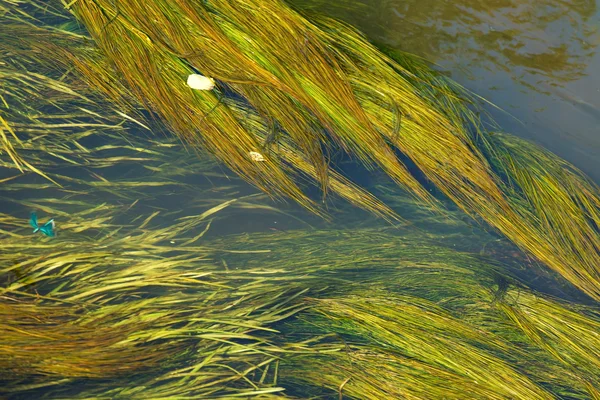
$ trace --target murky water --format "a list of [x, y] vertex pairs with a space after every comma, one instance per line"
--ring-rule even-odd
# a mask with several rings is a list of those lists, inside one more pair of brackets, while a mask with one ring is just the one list
[[596, 181], [600, 183], [600, 4], [594, 0], [572, 1], [546, 0], [492, 0], [488, 1], [466, 0], [356, 0], [329, 2], [320, 2], [301, 0], [303, 4], [345, 20], [365, 32], [371, 39], [392, 47], [420, 55], [439, 65], [461, 84], [500, 107], [504, 112], [490, 109], [503, 130], [534, 141], [573, 163]]

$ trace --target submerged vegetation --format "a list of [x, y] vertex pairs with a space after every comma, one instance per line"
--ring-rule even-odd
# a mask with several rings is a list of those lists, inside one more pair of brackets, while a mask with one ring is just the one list
[[[0, 140], [0, 241], [0, 394], [12, 398], [120, 398], [124, 399], [209, 398], [382, 398], [575, 399], [600, 398], [599, 190], [570, 165], [539, 148], [505, 134], [486, 134], [468, 107], [476, 99], [411, 55], [384, 55], [348, 26], [314, 15], [308, 20], [280, 1], [249, 2], [162, 0], [147, 2], [75, 1], [67, 4], [94, 39], [92, 43], [62, 7], [0, 0]], [[331, 192], [392, 222], [403, 219], [393, 227], [365, 219], [335, 230], [289, 206], [277, 205], [219, 168], [217, 159], [272, 196], [288, 196], [319, 215], [327, 212], [300, 183], [310, 179], [325, 193]], [[339, 147], [369, 166], [382, 168], [397, 185], [376, 188], [380, 199], [350, 181], [333, 162]], [[216, 79], [216, 91], [190, 91], [184, 80], [195, 71]], [[43, 222], [54, 218], [56, 238], [32, 234], [27, 220], [33, 210]], [[161, 133], [164, 121], [187, 145]], [[237, 227], [245, 223], [271, 228], [249, 233]], [[488, 231], [481, 218], [513, 242]], [[247, 154], [259, 152], [265, 161], [255, 162]], [[351, 206], [336, 203], [338, 215]], [[547, 279], [543, 287], [533, 285], [537, 279]], [[447, 198], [430, 194], [434, 187]], [[557, 273], [546, 272], [536, 259]]]
[[[429, 194], [426, 186], [433, 185], [466, 212], [483, 219], [524, 250], [564, 276], [594, 299], [600, 300], [600, 235], [597, 228], [600, 215], [598, 188], [570, 166], [531, 144], [523, 152], [521, 143], [510, 136], [499, 134], [492, 136], [483, 131], [478, 117], [469, 107], [476, 99], [452, 82], [432, 70], [413, 56], [400, 53], [385, 55], [353, 29], [339, 22], [315, 15], [306, 18], [279, 0], [193, 2], [182, 0], [160, 0], [146, 2], [101, 0], [73, 2], [71, 9], [87, 29], [113, 68], [81, 70], [93, 82], [124, 80], [127, 91], [117, 91], [118, 86], [99, 85], [116, 102], [130, 93], [164, 120], [173, 131], [193, 146], [208, 149], [230, 168], [271, 195], [292, 198], [315, 213], [322, 210], [296, 183], [298, 176], [312, 178], [324, 195], [333, 191], [367, 209], [392, 219], [395, 215], [387, 207], [340, 175], [332, 161], [332, 154], [341, 149], [371, 169], [378, 167], [391, 177], [398, 186], [425, 203], [439, 207], [438, 200]], [[185, 85], [186, 76], [197, 71], [216, 80], [217, 91], [192, 91]], [[264, 162], [253, 162], [250, 152], [264, 153]], [[552, 167], [537, 168], [540, 163], [548, 161]]]

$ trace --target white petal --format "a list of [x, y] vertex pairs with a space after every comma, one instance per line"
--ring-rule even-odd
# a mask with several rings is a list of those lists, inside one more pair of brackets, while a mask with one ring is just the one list
[[213, 79], [199, 74], [190, 74], [187, 79], [187, 83], [192, 89], [203, 90], [211, 90], [214, 88], [215, 84]]

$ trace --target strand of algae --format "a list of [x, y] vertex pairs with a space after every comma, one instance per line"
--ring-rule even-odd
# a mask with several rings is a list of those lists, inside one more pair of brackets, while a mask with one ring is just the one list
[[[431, 182], [467, 213], [481, 217], [519, 246], [561, 274], [594, 299], [600, 299], [600, 240], [595, 221], [599, 218], [598, 189], [575, 171], [557, 176], [566, 167], [543, 169], [546, 179], [532, 191], [524, 177], [533, 173], [525, 167], [541, 157], [539, 149], [529, 145], [527, 153], [517, 150], [513, 139], [493, 140], [479, 129], [479, 121], [469, 109], [469, 95], [455, 84], [433, 73], [426, 65], [407, 55], [386, 56], [352, 28], [327, 18], [312, 16], [310, 21], [280, 1], [215, 1], [208, 3], [180, 0], [164, 0], [151, 2], [121, 1], [118, 7], [108, 0], [76, 1], [71, 7], [115, 69], [103, 71], [108, 81], [122, 77], [137, 100], [159, 114], [176, 133], [193, 146], [205, 146], [233, 170], [273, 196], [288, 196], [316, 213], [320, 208], [301, 191], [292, 178], [298, 170], [315, 179], [325, 192], [349, 187], [341, 178], [333, 185], [329, 153], [339, 146], [371, 168], [380, 167], [402, 187], [429, 205], [440, 206], [395, 155], [396, 149], [408, 158]], [[248, 154], [265, 146], [265, 131], [271, 139], [284, 136], [293, 154], [269, 152], [263, 162], [253, 162]], [[186, 75], [196, 70], [218, 79], [218, 92], [192, 92], [184, 83]], [[352, 190], [352, 197], [357, 204], [385, 215], [388, 210], [361, 190]], [[262, 130], [243, 124], [244, 115], [235, 109], [251, 107], [262, 120]], [[236, 108], [220, 99], [234, 93]], [[96, 75], [102, 71], [85, 69], [81, 71]], [[111, 90], [106, 93], [122, 99]], [[507, 173], [507, 182], [499, 178]]]
[[[314, 334], [333, 331], [345, 338], [346, 351], [326, 357], [299, 358], [292, 361], [282, 380], [335, 389], [349, 378], [343, 394], [358, 398], [406, 397], [411, 398], [544, 398], [557, 396], [588, 398], [597, 393], [599, 370], [594, 360], [599, 338], [597, 334], [597, 308], [574, 306], [516, 287], [504, 293], [506, 285], [497, 283], [495, 274], [507, 272], [502, 265], [488, 265], [488, 260], [436, 246], [437, 238], [407, 229], [399, 237], [377, 230], [301, 232], [278, 235], [251, 236], [244, 248], [255, 249], [269, 247], [277, 251], [259, 255], [247, 262], [248, 267], [261, 266], [284, 258], [291, 272], [309, 267], [323, 280], [332, 279], [332, 286], [324, 296], [313, 299], [312, 311], [324, 314], [325, 318], [300, 316], [306, 323], [305, 330]], [[515, 319], [507, 310], [522, 316], [521, 321]], [[544, 386], [541, 391], [531, 381]], [[552, 394], [543, 391], [552, 386]]]
[[[425, 248], [418, 252], [411, 251], [411, 241], [407, 239], [395, 239], [382, 234], [351, 232], [343, 236], [333, 233], [323, 232], [311, 242], [318, 244], [318, 248], [308, 251], [299, 251], [287, 246], [275, 246], [297, 256], [281, 270], [282, 253], [275, 256], [270, 268], [268, 264], [226, 274], [222, 272], [212, 273], [217, 268], [214, 264], [197, 259], [198, 246], [188, 249], [193, 257], [173, 257], [171, 247], [160, 246], [152, 230], [147, 230], [141, 236], [127, 235], [128, 240], [110, 239], [87, 243], [86, 258], [71, 251], [65, 254], [48, 253], [47, 245], [38, 250], [44, 252], [41, 259], [34, 255], [29, 263], [21, 263], [18, 267], [27, 271], [26, 276], [31, 280], [22, 283], [41, 285], [37, 289], [43, 294], [30, 296], [30, 299], [40, 295], [43, 300], [69, 304], [81, 301], [88, 311], [77, 319], [76, 326], [82, 325], [102, 333], [103, 324], [122, 334], [123, 328], [136, 329], [120, 340], [116, 349], [130, 349], [135, 344], [146, 343], [142, 351], [148, 353], [148, 345], [155, 350], [169, 351], [172, 359], [174, 353], [181, 352], [181, 347], [172, 348], [174, 342], [179, 342], [184, 349], [189, 347], [189, 341], [199, 337], [209, 341], [232, 341], [231, 335], [224, 338], [220, 326], [224, 324], [253, 330], [269, 332], [269, 326], [260, 327], [270, 319], [256, 314], [256, 307], [272, 313], [280, 310], [279, 318], [286, 318], [306, 305], [297, 294], [302, 292], [304, 288], [316, 288], [315, 281], [321, 284], [330, 284], [321, 276], [316, 276], [311, 280], [308, 274], [316, 274], [320, 272], [335, 271], [339, 280], [349, 282], [351, 275], [344, 279], [343, 268], [356, 269], [356, 264], [361, 262], [364, 273], [374, 266], [398, 266], [398, 254], [405, 254], [409, 265], [413, 262], [420, 262], [419, 272], [424, 270], [427, 257], [435, 259], [442, 249]], [[201, 354], [210, 359], [203, 359], [194, 366], [168, 372], [163, 378], [143, 384], [144, 390], [123, 384], [119, 389], [106, 389], [102, 386], [87, 392], [82, 396], [99, 395], [114, 395], [137, 398], [154, 398], [180, 395], [184, 393], [202, 393], [207, 397], [228, 396], [235, 380], [248, 375], [241, 373], [230, 376], [221, 371], [211, 375], [213, 361], [219, 365], [231, 365], [231, 351], [246, 355], [250, 350], [246, 347], [225, 347], [221, 349], [229, 356], [223, 358], [211, 351], [212, 347], [204, 341], [198, 346], [209, 349]], [[335, 352], [335, 347], [292, 344], [273, 346], [263, 339], [259, 339], [260, 347], [252, 347], [254, 351], [269, 357], [251, 361], [255, 364], [278, 359], [284, 354], [310, 353], [312, 348], [322, 358], [324, 352]], [[472, 275], [468, 270], [441, 264], [433, 265], [433, 276], [438, 285], [454, 292], [449, 298], [457, 298], [457, 283], [462, 282], [465, 291], [470, 291], [477, 286], [465, 279], [465, 274]], [[370, 368], [376, 368], [379, 372], [366, 370], [373, 377], [386, 368], [392, 376], [411, 365], [429, 371], [437, 371], [430, 363], [436, 360], [434, 353], [429, 355], [425, 364], [407, 360], [399, 355], [390, 356], [383, 354], [388, 361], [383, 366], [379, 363], [372, 363]], [[250, 305], [250, 320], [239, 319], [240, 308], [236, 306], [230, 310], [234, 314], [227, 317], [225, 310], [230, 309], [232, 300], [225, 286], [215, 293], [200, 288], [208, 286], [202, 281], [211, 276], [221, 278], [233, 291], [234, 297], [242, 295], [243, 303]], [[406, 271], [404, 279], [400, 276], [381, 275], [389, 287], [391, 281], [402, 283], [408, 287], [420, 281], [425, 293], [435, 286], [430, 283], [424, 284], [423, 274]], [[439, 328], [421, 328], [422, 338], [439, 336], [441, 330], [448, 332], [448, 325], [457, 323], [446, 315], [439, 322]], [[54, 382], [58, 376], [78, 376], [78, 368], [70, 369], [67, 362], [50, 371]], [[420, 379], [421, 385], [415, 389], [414, 396], [425, 391], [432, 393], [445, 387], [433, 379], [427, 383]], [[375, 361], [382, 356], [380, 352], [360, 347], [353, 356], [366, 361]], [[5, 255], [25, 254], [26, 249], [30, 254], [32, 249], [22, 236]], [[373, 392], [370, 396], [356, 390], [354, 380], [346, 385], [346, 392], [353, 393], [359, 398], [376, 398], [382, 392]], [[465, 332], [457, 327], [454, 339], [445, 345], [464, 348]], [[410, 302], [415, 305], [411, 319], [436, 318], [431, 313], [426, 315], [420, 311], [423, 305], [416, 307], [419, 302], [414, 299]], [[327, 371], [340, 371], [330, 366], [343, 364], [345, 360], [334, 355], [321, 367]], [[323, 252], [323, 243], [333, 234], [340, 244], [330, 243], [337, 251], [329, 255]], [[273, 248], [273, 236], [265, 235], [263, 239], [257, 237], [253, 239], [264, 251], [266, 246]], [[247, 242], [228, 239], [229, 243], [236, 245], [230, 250], [243, 250], [257, 252], [257, 248], [247, 248]], [[364, 246], [369, 242], [384, 249], [392, 254], [380, 253], [378, 260], [368, 256], [372, 251], [372, 246]], [[245, 390], [239, 393], [249, 396], [258, 396], [274, 389], [256, 389], [252, 391]], [[102, 373], [100, 360], [95, 359], [92, 354], [88, 354], [86, 361]], [[321, 374], [320, 379], [328, 378], [327, 385], [336, 384], [336, 374]], [[313, 254], [323, 265], [315, 264], [309, 259], [302, 260], [302, 255]], [[7, 289], [22, 297], [21, 286], [12, 284]], [[254, 303], [252, 292], [261, 299], [264, 294], [269, 300], [263, 304]], [[392, 329], [394, 335], [407, 334], [406, 329], [400, 330], [387, 325], [386, 329]], [[269, 280], [278, 289], [276, 293], [265, 294], [266, 289], [270, 287]], [[210, 323], [209, 333], [205, 333], [196, 323]], [[331, 284], [335, 285], [337, 294], [349, 290], [340, 287], [336, 278]], [[234, 337], [244, 341], [251, 340], [252, 336], [237, 333]], [[204, 245], [205, 251], [222, 248], [222, 244]], [[206, 296], [207, 301], [201, 301], [198, 306], [188, 305], [189, 300], [198, 303], [199, 296]], [[21, 350], [23, 338], [16, 337], [21, 341], [11, 342], [17, 350]], [[489, 300], [491, 293], [484, 290], [477, 297]], [[341, 242], [363, 255], [353, 253], [340, 247]], [[488, 389], [485, 394], [499, 395], [496, 388]], [[50, 245], [59, 248], [64, 252], [65, 242]], [[145, 292], [152, 295], [150, 299], [138, 300]], [[210, 304], [215, 304], [214, 316], [209, 316]], [[166, 232], [183, 232], [171, 225]], [[353, 238], [362, 245], [356, 248], [348, 238]], [[38, 328], [38, 333], [47, 336], [51, 333]], [[151, 367], [151, 363], [145, 361], [139, 368]], [[52, 357], [44, 347], [40, 346], [46, 357]], [[239, 282], [254, 276], [245, 286]], [[453, 273], [458, 275], [456, 281], [448, 280]], [[402, 361], [397, 364], [388, 360], [394, 357]], [[262, 260], [252, 258], [252, 263], [260, 265]], [[278, 236], [279, 239], [295, 240], [292, 233], [289, 238]], [[463, 264], [469, 258], [458, 258], [457, 262]], [[297, 380], [306, 376], [297, 370]], [[377, 279], [371, 275], [370, 289]], [[483, 335], [485, 343], [490, 343], [489, 335]], [[464, 380], [451, 376], [460, 384], [465, 384]], [[211, 384], [217, 375], [220, 385]], [[448, 372], [440, 371], [438, 366], [438, 374], [447, 376]], [[160, 258], [160, 253], [171, 254], [166, 258]], [[52, 345], [52, 341], [40, 342], [46, 346]], [[204, 275], [202, 279], [194, 279], [193, 275]], [[157, 287], [161, 287], [167, 292], [156, 292]], [[369, 358], [368, 353], [376, 353], [375, 358]], [[410, 393], [414, 389], [404, 388], [405, 393]], [[381, 297], [389, 299], [390, 295], [382, 293]], [[185, 328], [177, 326], [186, 320]], [[470, 328], [475, 340], [478, 334]], [[525, 392], [521, 398], [526, 398], [531, 393]], [[423, 242], [423, 238], [417, 236], [416, 241]], [[167, 338], [169, 345], [160, 342]], [[516, 397], [522, 394], [517, 387]], [[499, 347], [506, 351], [505, 346], [500, 343]], [[367, 384], [374, 385], [372, 377]], [[412, 276], [411, 284], [405, 279]], [[178, 239], [175, 235], [166, 239]], [[29, 347], [30, 353], [37, 347]], [[201, 313], [198, 317], [194, 317], [195, 312]], [[145, 225], [145, 221], [141, 220], [139, 225]], [[270, 340], [279, 341], [276, 336]], [[398, 307], [402, 302], [394, 302]], [[117, 361], [123, 362], [121, 355]], [[137, 365], [132, 362], [131, 369]], [[230, 280], [236, 285], [225, 282]], [[18, 318], [16, 323], [23, 324]], [[200, 330], [199, 336], [193, 335]], [[79, 334], [84, 341], [85, 335]], [[290, 284], [295, 290], [290, 291]], [[275, 270], [277, 264], [280, 271]], [[70, 332], [78, 332], [71, 328]], [[339, 256], [345, 254], [345, 259]], [[410, 369], [409, 374], [415, 373]], [[363, 334], [365, 338], [371, 337]]]
[[[509, 354], [517, 349], [484, 331], [508, 329], [494, 318], [490, 290], [465, 277], [475, 275], [464, 265], [478, 265], [475, 258], [456, 254], [453, 262], [447, 260], [454, 252], [426, 245], [423, 249], [415, 245], [426, 240], [417, 235], [414, 241], [393, 238], [372, 231], [350, 233], [322, 232], [311, 240], [319, 245], [296, 252], [295, 262], [282, 266], [281, 259], [291, 259], [293, 252], [272, 251], [275, 238], [286, 239], [280, 235], [253, 238], [260, 248], [248, 248], [244, 239], [229, 238], [229, 245], [203, 242], [202, 245], [170, 246], [171, 239], [177, 243], [196, 238], [207, 219], [234, 199], [208, 200], [209, 208], [163, 227], [155, 227], [153, 213], [132, 218], [131, 226], [117, 231], [111, 221], [124, 213], [144, 191], [151, 191], [155, 184], [174, 183], [173, 171], [188, 172], [201, 169], [202, 163], [184, 164], [192, 159], [162, 155], [171, 148], [168, 142], [147, 156], [158, 174], [145, 183], [144, 179], [125, 181], [119, 192], [110, 192], [112, 205], [98, 205], [95, 197], [100, 191], [104, 197], [110, 182], [101, 180], [102, 184], [60, 175], [69, 185], [62, 199], [30, 194], [41, 189], [36, 183], [24, 184], [14, 179], [2, 187], [15, 194], [15, 199], [32, 197], [22, 203], [26, 207], [41, 205], [48, 212], [70, 218], [59, 242], [36, 241], [25, 230], [3, 232], [3, 278], [18, 270], [21, 277], [3, 287], [2, 301], [8, 302], [6, 348], [20, 363], [10, 363], [2, 369], [15, 368], [16, 382], [41, 372], [50, 378], [36, 376], [36, 386], [56, 385], [46, 396], [51, 397], [75, 388], [65, 386], [64, 377], [110, 377], [116, 363], [131, 360], [130, 371], [150, 366], [158, 360], [164, 368], [156, 378], [129, 374], [116, 388], [102, 385], [82, 390], [81, 397], [115, 396], [124, 398], [271, 396], [275, 399], [283, 389], [281, 377], [276, 378], [284, 367], [276, 361], [294, 353], [317, 354], [312, 364], [303, 358], [306, 368], [325, 359], [320, 368], [292, 370], [297, 380], [308, 377], [310, 382], [338, 389], [350, 370], [336, 374], [349, 356], [340, 345], [317, 345], [322, 333], [314, 334], [309, 341], [290, 341], [294, 334], [302, 334], [301, 328], [282, 335], [272, 331], [272, 323], [286, 319], [306, 307], [314, 308], [314, 300], [303, 300], [309, 288], [313, 297], [331, 287], [331, 293], [344, 298], [323, 295], [321, 312], [350, 314], [362, 311], [361, 303], [383, 304], [377, 311], [381, 320], [392, 320], [375, 329], [368, 318], [348, 318], [351, 329], [337, 330], [348, 340], [359, 342], [358, 351], [349, 354], [365, 370], [343, 385], [343, 391], [357, 398], [375, 398], [397, 393], [418, 398], [443, 398], [446, 385], [487, 396], [529, 398], [547, 393], [585, 399], [580, 383], [569, 368], [577, 368], [584, 359], [582, 349], [598, 349], [597, 336], [577, 332], [594, 332], [598, 323], [594, 313], [582, 307], [578, 312], [565, 312], [565, 305], [552, 304], [552, 313], [562, 318], [547, 318], [529, 333], [536, 343], [550, 346], [568, 368], [556, 368], [544, 358], [533, 357], [540, 352]], [[476, 361], [491, 358], [494, 370], [516, 384], [514, 389], [492, 379], [489, 383], [472, 382], [464, 374], [465, 368], [476, 375], [492, 373], [488, 369], [481, 371], [481, 362], [448, 363], [448, 355], [423, 352], [418, 344], [430, 337], [439, 349], [459, 349], [474, 353]], [[109, 165], [130, 165], [141, 161], [133, 155], [149, 145], [132, 137], [129, 143], [117, 147], [118, 155], [94, 160], [85, 154], [97, 152], [90, 146], [79, 148], [74, 143], [69, 153], [75, 159], [93, 161], [87, 166], [97, 172]], [[257, 256], [275, 254], [271, 261], [257, 268], [224, 271], [224, 267], [204, 258], [218, 251], [253, 251], [249, 261], [255, 265], [262, 261]], [[49, 168], [61, 166], [65, 160], [48, 160], [65, 144], [49, 135], [32, 141], [33, 159]], [[72, 349], [74, 336], [81, 339], [79, 358], [63, 360], [57, 352], [46, 351], [55, 344], [57, 349]], [[388, 291], [402, 282], [404, 289], [421, 283], [420, 298], [393, 295]], [[351, 288], [360, 295], [360, 283], [346, 287], [359, 270], [369, 283], [369, 296], [352, 297]], [[425, 379], [424, 374], [400, 389], [392, 384], [416, 375], [414, 370], [435, 373], [443, 379]], [[535, 323], [549, 308], [536, 313], [536, 302], [518, 310]], [[302, 317], [330, 331], [338, 325], [314, 317]], [[113, 338], [112, 347], [96, 347], [100, 338], [90, 331], [102, 332], [106, 339]], [[3, 226], [18, 227], [24, 222], [8, 215], [2, 215]], [[20, 311], [32, 315], [37, 324], [10, 318]], [[378, 278], [365, 273], [382, 264], [389, 269]], [[406, 335], [419, 331], [419, 341], [403, 344], [400, 339]], [[164, 171], [165, 160], [179, 160], [184, 166]], [[119, 359], [102, 357], [98, 351], [113, 350]], [[33, 327], [49, 326], [38, 330], [37, 342], [31, 342]], [[550, 341], [536, 342], [539, 337], [550, 334], [558, 338]], [[426, 293], [448, 293], [432, 302]], [[583, 375], [597, 376], [592, 362]], [[338, 237], [338, 242], [325, 247], [326, 237]], [[124, 207], [116, 206], [123, 196], [131, 201]], [[77, 189], [78, 200], [69, 200], [70, 190]], [[175, 185], [194, 194], [196, 189], [187, 185]], [[438, 306], [464, 313], [450, 315]], [[302, 260], [302, 255], [313, 254], [316, 260]], [[364, 388], [354, 385], [362, 375]], [[414, 270], [391, 274], [412, 265]], [[427, 270], [431, 279], [424, 281], [422, 271]], [[412, 312], [404, 314], [397, 309], [400, 305]], [[410, 360], [400, 352], [412, 351]], [[397, 352], [390, 352], [389, 343], [396, 346]], [[114, 143], [119, 143], [119, 136], [109, 137]], [[372, 291], [378, 284], [387, 290]], [[20, 386], [20, 390], [32, 389], [32, 385]], [[574, 332], [560, 326], [578, 327]], [[586, 378], [592, 392], [594, 383]], [[105, 235], [88, 234], [98, 230]]]
[[[182, 156], [180, 146], [171, 140], [121, 134], [136, 122], [112, 112], [102, 111], [106, 105], [80, 93], [90, 93], [86, 85], [75, 76], [60, 80], [48, 65], [61, 69], [61, 64], [51, 64], [36, 52], [24, 52], [9, 62], [22, 75], [22, 62], [39, 67], [34, 86], [12, 78], [5, 83], [9, 109], [3, 110], [19, 134], [22, 158], [32, 165], [39, 166], [62, 186], [40, 184], [33, 174], [19, 174], [4, 182], [1, 201], [25, 217], [21, 219], [3, 211], [0, 218], [2, 240], [0, 306], [2, 314], [0, 349], [4, 394], [28, 396], [38, 388], [49, 398], [76, 390], [78, 384], [89, 382], [97, 394], [148, 399], [147, 388], [154, 387], [153, 398], [178, 396], [187, 392], [191, 397], [266, 396], [276, 399], [283, 389], [276, 385], [278, 353], [285, 351], [252, 334], [261, 330], [273, 330], [265, 326], [301, 310], [303, 304], [280, 306], [275, 300], [294, 289], [262, 284], [259, 278], [223, 280], [212, 273], [228, 275], [221, 266], [205, 259], [215, 250], [197, 244], [216, 214], [237, 201], [231, 186], [205, 191], [212, 195], [190, 201], [185, 213], [174, 213], [163, 207], [155, 211], [148, 204], [161, 204], [164, 187], [187, 189], [189, 199], [200, 189], [185, 182], [185, 177], [213, 167], [215, 163], [192, 154]], [[32, 208], [55, 216], [58, 224], [58, 240], [45, 240], [31, 235], [24, 219]], [[54, 35], [15, 23], [13, 32], [21, 31], [20, 40], [53, 46]], [[0, 156], [3, 175], [15, 169], [14, 163], [4, 154]], [[174, 222], [164, 227], [155, 226], [158, 215]], [[44, 88], [56, 85], [64, 89], [61, 95]], [[107, 378], [119, 383], [109, 388], [100, 382]], [[252, 198], [240, 197], [247, 209], [252, 207]], [[206, 173], [214, 179], [224, 180], [221, 173]], [[123, 178], [122, 168], [138, 172]], [[5, 49], [20, 48], [8, 40]], [[26, 102], [23, 88], [31, 88]], [[249, 379], [259, 373], [263, 379]]]
[[[480, 209], [484, 217], [508, 236], [564, 275], [584, 289], [589, 294], [594, 293], [597, 274], [594, 254], [598, 253], [598, 237], [588, 222], [598, 220], [596, 188], [581, 178], [577, 172], [568, 174], [560, 197], [550, 194], [543, 203], [534, 204], [535, 214], [532, 215], [523, 203], [533, 203], [540, 198], [538, 194], [548, 190], [542, 186], [535, 187], [535, 192], [522, 190], [529, 198], [522, 201], [518, 192], [507, 190], [517, 200], [512, 202], [514, 209], [519, 210], [518, 215], [506, 216], [506, 210], [500, 210], [494, 207], [494, 200], [477, 195], [477, 190], [465, 188], [461, 179], [456, 180], [455, 176], [464, 176], [465, 171], [455, 170], [450, 176], [455, 182], [448, 182], [448, 176], [436, 182], [443, 187], [460, 183], [458, 188], [451, 189], [446, 192], [468, 211]], [[419, 93], [422, 103], [438, 107], [435, 103], [444, 102], [445, 114], [457, 117], [462, 112], [452, 93], [453, 87], [449, 87], [432, 73], [406, 55], [402, 60], [404, 68], [417, 78]], [[356, 204], [379, 211], [383, 216], [390, 216], [391, 212], [383, 204], [357, 188], [353, 188], [344, 178], [335, 175], [329, 180], [331, 186]], [[289, 164], [299, 166], [310, 175], [316, 178], [321, 174], [295, 152], [287, 150], [281, 158]], [[376, 105], [387, 101], [388, 95], [374, 103], [377, 107], [372, 113], [382, 120], [388, 119], [387, 127], [396, 125], [397, 120], [402, 116], [398, 115], [398, 106], [389, 108], [395, 111], [387, 111]], [[510, 176], [525, 172], [531, 156], [520, 152], [519, 156], [522, 160], [519, 171], [512, 171]], [[498, 163], [501, 167], [506, 164], [513, 165], [516, 157], [505, 150], [506, 157], [511, 159]], [[111, 84], [103, 84], [112, 90], [111, 94], [115, 97], [119, 87], [112, 78]], [[582, 266], [578, 269], [564, 267], [573, 257], [577, 259], [577, 264]], [[439, 167], [439, 159], [449, 160], [444, 154], [426, 163]], [[387, 87], [391, 88], [388, 81], [394, 78], [394, 71], [390, 72], [388, 67], [388, 77], [384, 79]], [[411, 158], [420, 160], [432, 152], [427, 150]], [[267, 137], [268, 128], [255, 133], [262, 138]], [[544, 204], [556, 203], [552, 213], [548, 212], [549, 207]], [[457, 193], [470, 193], [466, 198], [457, 198]], [[535, 223], [540, 218], [550, 222], [543, 225]], [[505, 138], [504, 143], [495, 143], [494, 148], [500, 148], [507, 143]], [[368, 60], [376, 59], [377, 54], [367, 54]], [[247, 117], [249, 113], [244, 113], [238, 118], [239, 122]], [[577, 229], [573, 230], [571, 221], [577, 221]], [[579, 200], [569, 198], [574, 194], [579, 193]], [[351, 43], [345, 47], [351, 49], [359, 46]], [[394, 132], [393, 139], [400, 139], [399, 132]], [[251, 128], [259, 131], [259, 124], [255, 123]], [[529, 155], [537, 150], [529, 145]], [[561, 172], [561, 168], [555, 168], [553, 175]], [[428, 176], [439, 174], [439, 171], [432, 171]], [[92, 75], [98, 81], [97, 69]], [[240, 107], [231, 108], [239, 114]], [[406, 148], [402, 148], [404, 153], [411, 152]], [[328, 25], [333, 25], [334, 21], [326, 21]], [[563, 246], [556, 247], [557, 241]], [[568, 210], [571, 215], [564, 215]], [[564, 232], [570, 233], [565, 238]], [[434, 103], [427, 100], [436, 99]], [[80, 66], [86, 64], [79, 62]], [[366, 109], [370, 108], [363, 104]]]

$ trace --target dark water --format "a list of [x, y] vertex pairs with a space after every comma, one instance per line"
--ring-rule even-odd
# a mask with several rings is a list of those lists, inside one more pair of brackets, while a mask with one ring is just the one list
[[297, 0], [296, 3], [347, 21], [367, 34], [369, 38], [392, 47], [420, 55], [437, 64], [461, 84], [501, 108], [503, 112], [488, 107], [503, 130], [534, 141], [569, 161], [582, 170], [596, 181], [600, 181], [600, 1], [521, 0], [369, 0], [317, 1]]

